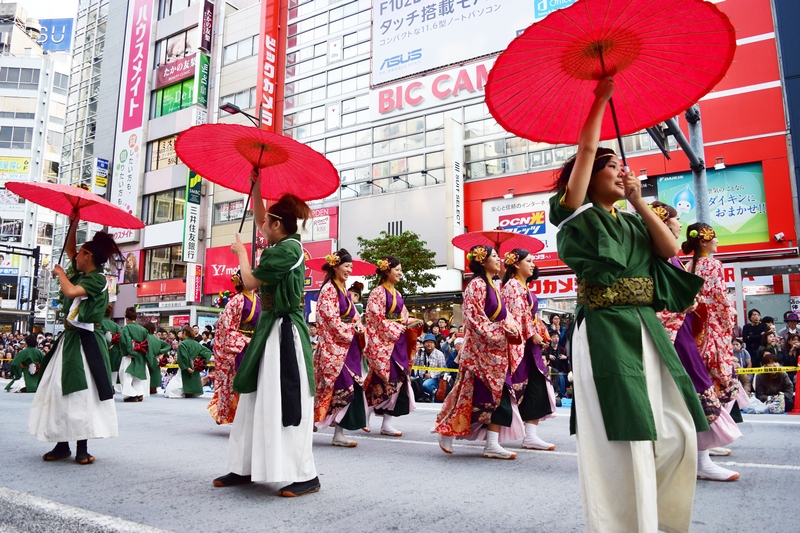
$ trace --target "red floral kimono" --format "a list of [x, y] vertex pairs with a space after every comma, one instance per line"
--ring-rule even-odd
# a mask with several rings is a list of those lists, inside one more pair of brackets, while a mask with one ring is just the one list
[[237, 359], [241, 360], [250, 340], [253, 331], [260, 315], [260, 302], [253, 292], [238, 293], [232, 296], [217, 322], [214, 341], [215, 385], [214, 395], [207, 408], [212, 417], [219, 424], [228, 424], [233, 422], [238, 404], [239, 394], [232, 391], [232, 386], [237, 364]]
[[515, 327], [515, 322], [508, 314], [499, 290], [494, 284], [488, 285], [481, 277], [476, 277], [469, 284], [464, 292], [463, 303], [465, 341], [459, 357], [459, 376], [451, 392], [445, 399], [433, 431], [442, 435], [473, 440], [486, 439], [486, 424], [496, 423], [501, 426], [499, 440], [515, 440], [523, 436], [524, 430], [515, 402], [511, 402], [511, 391], [510, 356], [503, 325]]
[[706, 280], [698, 296], [698, 315], [704, 318], [701, 331], [696, 333], [696, 341], [720, 401], [724, 405], [735, 399], [738, 389], [738, 381], [734, 373], [734, 363], [736, 359], [733, 353], [731, 339], [734, 312], [727, 298], [722, 265], [720, 261], [709, 257], [699, 257], [694, 273]]
[[315, 424], [322, 429], [335, 423], [346, 429], [360, 429], [366, 425], [366, 404], [364, 396], [361, 357], [360, 337], [356, 332], [356, 324], [360, 323], [360, 318], [349, 292], [334, 281], [324, 285], [321, 290], [317, 304], [317, 322], [320, 337], [319, 346], [314, 358], [314, 365], [316, 381], [315, 412]]

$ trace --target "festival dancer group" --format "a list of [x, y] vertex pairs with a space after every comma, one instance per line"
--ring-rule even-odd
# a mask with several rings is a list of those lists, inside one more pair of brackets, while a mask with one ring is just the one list
[[[727, 300], [719, 261], [712, 259], [717, 243], [713, 228], [699, 222], [688, 227], [682, 252], [693, 255], [687, 266], [677, 260], [681, 224], [674, 209], [657, 201], [650, 207], [642, 197], [640, 180], [625, 168], [612, 150], [598, 147], [604, 110], [615, 89], [612, 77], [599, 80], [575, 156], [560, 171], [550, 201], [550, 222], [558, 228], [558, 255], [578, 276], [576, 319], [568, 336], [573, 371], [574, 405], [570, 427], [576, 438], [581, 493], [588, 531], [689, 531], [696, 480], [732, 481], [740, 476], [711, 462], [708, 455], [742, 436], [736, 426], [738, 389], [729, 337], [733, 313]], [[218, 424], [231, 424], [226, 473], [212, 482], [219, 488], [256, 482], [288, 482], [278, 493], [289, 498], [321, 490], [312, 450], [313, 432], [333, 427], [332, 446], [356, 448], [344, 431], [370, 431], [370, 415], [381, 416], [380, 434], [392, 438], [403, 437], [394, 420], [415, 411], [409, 364], [423, 325], [411, 317], [396, 286], [403, 276], [401, 261], [389, 255], [376, 262], [377, 285], [370, 292], [363, 314], [359, 310], [361, 286], [347, 288], [354, 258], [343, 248], [327, 256], [318, 303], [319, 349], [313, 353], [302, 309], [305, 264], [298, 229], [311, 215], [310, 207], [291, 194], [266, 208], [257, 185], [253, 190], [254, 220], [269, 243], [255, 267], [239, 237], [230, 249], [238, 258], [237, 292], [220, 319], [216, 347], [217, 389], [208, 410]], [[555, 416], [554, 392], [540, 349], [550, 340], [537, 320], [538, 300], [528, 286], [538, 273], [530, 251], [518, 248], [500, 255], [491, 245], [477, 245], [466, 254], [473, 277], [464, 291], [464, 339], [456, 382], [444, 402], [432, 430], [445, 454], [454, 453], [454, 439], [484, 440], [483, 457], [512, 461], [518, 453], [499, 444], [521, 440], [521, 448], [548, 451], [556, 447], [538, 436], [539, 422]], [[139, 402], [149, 394], [153, 336], [136, 324], [136, 312], [126, 313], [128, 324], [118, 332], [101, 326], [109, 301], [102, 266], [119, 251], [111, 237], [101, 232], [77, 251], [74, 227], [65, 242], [73, 273], [54, 267], [62, 289], [65, 332], [41, 362], [40, 379], [30, 414], [29, 431], [40, 440], [58, 443], [44, 458], [47, 462], [71, 456], [70, 441], [77, 441], [77, 462], [92, 464], [86, 440], [118, 435], [112, 383], [118, 382], [125, 401]], [[182, 387], [187, 395], [197, 391], [196, 363], [211, 356], [186, 329], [179, 349]], [[119, 350], [119, 376], [113, 382], [108, 348]], [[622, 212], [614, 204], [624, 198], [637, 213]]]

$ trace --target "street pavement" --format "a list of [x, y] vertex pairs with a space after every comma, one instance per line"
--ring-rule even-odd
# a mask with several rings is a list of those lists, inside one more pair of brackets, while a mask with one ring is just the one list
[[[174, 532], [263, 531], [490, 531], [571, 532], [584, 530], [574, 440], [568, 433], [568, 409], [558, 409], [557, 419], [541, 422], [539, 435], [557, 445], [555, 452], [519, 450], [519, 442], [506, 444], [520, 452], [516, 461], [482, 459], [480, 443], [457, 442], [453, 456], [442, 454], [430, 430], [441, 404], [419, 404], [416, 413], [395, 420], [395, 426], [405, 433], [401, 438], [379, 436], [379, 418], [373, 418], [372, 433], [347, 432], [360, 443], [355, 449], [331, 447], [332, 429], [314, 434], [314, 455], [322, 486], [320, 493], [300, 498], [278, 498], [278, 484], [256, 484], [225, 488], [213, 488], [212, 479], [225, 473], [228, 427], [216, 425], [205, 410], [209, 398], [170, 400], [157, 395], [139, 403], [124, 403], [116, 396], [120, 437], [89, 442], [89, 451], [98, 458], [94, 465], [82, 466], [69, 459], [46, 464], [40, 457], [53, 446], [38, 442], [25, 432], [32, 394], [0, 393], [0, 446], [4, 459], [0, 468], [0, 532], [152, 532], [160, 529]], [[800, 488], [800, 461], [795, 450], [800, 432], [800, 417], [752, 414], [741, 427], [745, 437], [732, 445], [734, 455], [714, 460], [741, 473], [741, 480], [731, 483], [698, 482], [693, 515], [693, 532], [756, 531], [760, 533], [798, 531], [794, 512]]]

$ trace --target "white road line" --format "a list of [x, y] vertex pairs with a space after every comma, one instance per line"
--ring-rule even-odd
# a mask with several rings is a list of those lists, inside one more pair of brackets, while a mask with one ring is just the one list
[[744, 421], [746, 423], [767, 424], [790, 425], [800, 425], [800, 420], [794, 421], [772, 420], [756, 420], [749, 418], [745, 418]]
[[776, 464], [754, 463], [742, 463], [734, 461], [715, 461], [716, 463], [728, 466], [751, 468], [777, 469], [782, 470], [800, 470], [800, 466], [796, 465], [780, 465]]

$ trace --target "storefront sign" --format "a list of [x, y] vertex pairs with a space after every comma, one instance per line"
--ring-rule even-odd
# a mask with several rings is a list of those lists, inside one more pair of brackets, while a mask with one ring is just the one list
[[187, 302], [197, 302], [201, 300], [202, 296], [202, 264], [187, 264], [186, 296]]
[[71, 47], [73, 31], [73, 18], [62, 18], [60, 19], [38, 19], [41, 26], [40, 36], [38, 40], [42, 47], [42, 50], [47, 52], [54, 51], [70, 51]]
[[3, 187], [0, 191], [0, 211], [7, 213], [24, 213], [25, 209], [25, 203], [20, 201], [20, 197]]
[[186, 283], [183, 278], [174, 278], [172, 279], [149, 281], [139, 283], [137, 287], [137, 297], [166, 295], [171, 294], [185, 294], [186, 288]]
[[108, 175], [109, 161], [106, 159], [98, 158], [94, 158], [94, 172], [93, 193], [100, 195], [104, 195], [108, 180]]
[[205, 0], [204, 7], [202, 13], [202, 19], [200, 24], [201, 34], [201, 39], [200, 48], [210, 53], [212, 49], [213, 30], [214, 8], [214, 3], [209, 0]]
[[[129, 0], [128, 7], [127, 35], [123, 59], [122, 71], [124, 75], [121, 85], [114, 157], [114, 177], [110, 201], [132, 215], [137, 209], [141, 171], [142, 154], [144, 145], [143, 122], [150, 93], [148, 75], [151, 71], [150, 64], [151, 33], [154, 8], [154, 0]], [[130, 238], [120, 235], [116, 243], [133, 242]]]
[[169, 315], [169, 327], [182, 327], [190, 324], [191, 316], [189, 315]]
[[256, 106], [262, 129], [275, 132], [275, 111], [283, 76], [279, 72], [277, 67], [278, 49], [277, 39], [280, 16], [280, 2], [276, 0], [262, 0], [261, 5], [258, 62], [259, 68], [257, 73], [256, 96]]
[[[305, 231], [301, 231], [301, 237], [303, 242], [308, 242], [334, 239], [338, 237], [338, 207], [330, 207], [312, 210], [312, 216], [307, 222]], [[234, 214], [233, 209], [233, 204], [231, 204], [231, 210], [229, 214], [229, 220], [235, 220], [241, 217], [241, 212]]]
[[545, 245], [541, 251], [533, 255], [535, 261], [550, 260], [557, 259], [557, 244], [556, 240], [557, 228], [548, 222], [549, 204], [549, 198], [553, 194], [549, 192], [518, 196], [509, 199], [503, 198], [482, 201], [483, 219], [483, 230], [490, 230], [499, 227], [505, 230], [530, 236], [542, 241]]
[[26, 157], [20, 157], [0, 156], [0, 181], [27, 181], [29, 176], [30, 158]]
[[169, 86], [177, 83], [181, 81], [192, 77], [196, 74], [198, 58], [201, 54], [196, 53], [179, 60], [174, 61], [158, 67], [155, 74], [155, 88], [157, 89]]
[[198, 54], [195, 76], [194, 99], [194, 103], [207, 107], [208, 103], [208, 97], [210, 70], [210, 57], [204, 54]]
[[202, 178], [189, 169], [185, 195], [186, 203], [184, 218], [183, 251], [182, 261], [190, 263], [197, 263], [199, 248], [198, 234], [199, 232], [201, 195]]
[[[451, 157], [452, 161], [451, 165], [452, 189], [452, 237], [454, 238], [464, 233], [464, 194], [463, 171], [464, 163], [463, 156], [464, 152], [463, 143], [463, 128], [457, 127], [451, 127]], [[463, 271], [465, 267], [464, 258], [464, 254], [454, 250], [453, 259], [453, 268]]]

